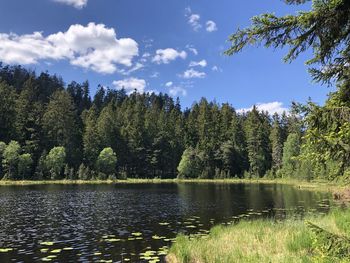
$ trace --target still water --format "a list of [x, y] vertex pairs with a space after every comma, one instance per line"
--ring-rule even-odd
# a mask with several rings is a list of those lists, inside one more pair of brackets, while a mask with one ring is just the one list
[[286, 216], [302, 217], [309, 213], [327, 213], [331, 205], [331, 194], [301, 190], [288, 185], [262, 184], [213, 184], [176, 183], [170, 184], [79, 185], [0, 186], [0, 262], [150, 262], [164, 262], [164, 256], [177, 234], [181, 233], [205, 237], [212, 226], [219, 224], [229, 224], [236, 221], [267, 217], [282, 221]]

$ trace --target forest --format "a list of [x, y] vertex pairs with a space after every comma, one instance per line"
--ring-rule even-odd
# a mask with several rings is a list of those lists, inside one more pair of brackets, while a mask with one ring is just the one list
[[266, 112], [261, 112], [254, 106], [250, 112], [237, 112], [233, 106], [228, 103], [220, 104], [208, 101], [204, 98], [192, 104], [191, 108], [181, 109], [180, 101], [165, 94], [140, 94], [135, 91], [129, 95], [123, 90], [111, 89], [99, 86], [96, 93], [91, 97], [88, 81], [81, 83], [73, 82], [66, 85], [60, 77], [44, 72], [37, 74], [20, 66], [8, 66], [2, 64], [0, 68], [0, 177], [4, 180], [45, 180], [49, 179], [94, 180], [138, 178], [268, 178], [295, 178], [311, 180], [315, 178], [336, 179], [345, 179], [350, 177], [350, 156], [349, 141], [350, 127], [349, 118], [350, 94], [347, 80], [339, 81], [337, 92], [331, 93], [325, 105], [321, 107], [311, 102], [306, 104], [292, 103], [290, 112], [271, 116]]

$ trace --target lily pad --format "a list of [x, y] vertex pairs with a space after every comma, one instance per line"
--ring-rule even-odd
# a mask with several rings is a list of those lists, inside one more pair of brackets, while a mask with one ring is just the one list
[[109, 239], [105, 239], [105, 241], [110, 242], [117, 242], [121, 241], [121, 239], [111, 238]]
[[41, 242], [40, 245], [49, 246], [55, 245], [54, 244], [54, 242]]
[[6, 253], [12, 251], [14, 250], [11, 248], [0, 248], [0, 253]]

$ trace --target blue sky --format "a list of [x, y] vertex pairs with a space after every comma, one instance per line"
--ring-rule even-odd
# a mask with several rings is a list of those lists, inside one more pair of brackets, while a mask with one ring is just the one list
[[322, 103], [331, 89], [319, 84], [313, 84], [304, 63], [311, 53], [306, 53], [291, 64], [283, 64], [282, 59], [287, 50], [278, 50], [250, 47], [234, 57], [223, 56], [223, 51], [229, 47], [228, 36], [239, 27], [243, 28], [249, 25], [251, 16], [267, 12], [274, 12], [279, 15], [289, 14], [310, 6], [289, 6], [278, 0], [247, 0], [243, 1], [223, 0], [218, 1], [200, 0], [29, 0], [2, 0], [0, 11], [0, 60], [10, 64], [21, 64], [38, 72], [47, 70], [62, 76], [67, 83], [73, 80], [80, 82], [88, 80], [93, 94], [98, 84], [115, 88], [125, 87], [130, 90], [165, 92], [175, 97], [179, 96], [183, 105], [188, 106], [203, 96], [218, 102], [228, 102], [238, 109], [248, 108], [257, 103], [263, 103], [262, 108], [279, 111], [288, 106], [292, 100], [304, 102], [310, 97], [317, 102]]

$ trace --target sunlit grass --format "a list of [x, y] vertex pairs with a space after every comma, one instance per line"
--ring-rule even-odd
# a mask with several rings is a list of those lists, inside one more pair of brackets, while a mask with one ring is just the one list
[[251, 184], [285, 184], [292, 185], [299, 188], [304, 188], [321, 190], [344, 189], [349, 187], [349, 184], [332, 182], [321, 180], [316, 180], [311, 182], [289, 179], [241, 179], [237, 178], [227, 179], [162, 179], [158, 178], [152, 179], [137, 179], [132, 178], [124, 180], [23, 180], [19, 181], [5, 180], [0, 180], [0, 186], [13, 185], [31, 185], [54, 184], [60, 184], [64, 185], [77, 184], [137, 184], [145, 183], [143, 184], [160, 183], [196, 183], [198, 184], [203, 183], [238, 184], [242, 183]]
[[[192, 262], [200, 263], [209, 262], [314, 262], [317, 255], [314, 242], [315, 238], [314, 234], [303, 220], [294, 220], [290, 219], [282, 222], [277, 222], [269, 220], [242, 221], [238, 224], [226, 227], [222, 226], [217, 226], [212, 229], [208, 238], [192, 238], [182, 235], [178, 236], [167, 258], [169, 263]], [[350, 210], [345, 211], [336, 211], [324, 217], [318, 217], [308, 218], [308, 220], [328, 231], [337, 235], [348, 238], [350, 237]]]

